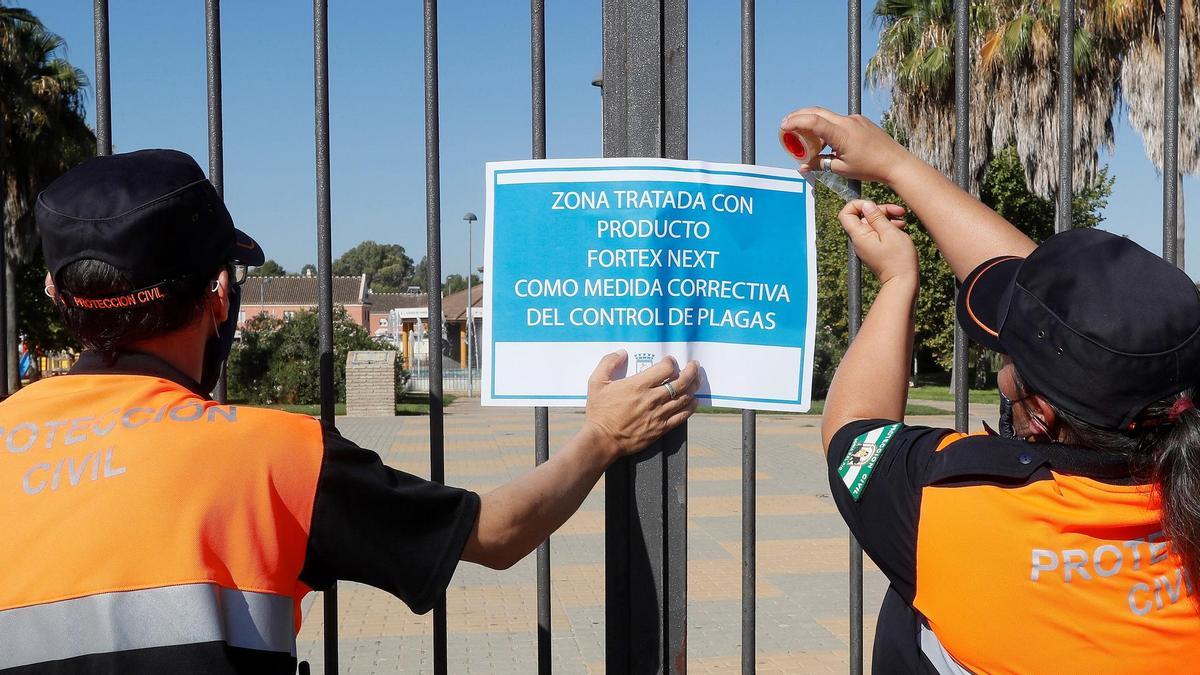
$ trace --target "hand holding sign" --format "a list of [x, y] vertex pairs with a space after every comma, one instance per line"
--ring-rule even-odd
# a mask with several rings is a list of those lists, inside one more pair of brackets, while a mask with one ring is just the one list
[[[616, 456], [624, 456], [641, 450], [690, 417], [698, 405], [694, 395], [700, 383], [698, 364], [693, 360], [679, 373], [674, 358], [667, 357], [644, 371], [623, 379], [613, 380], [614, 373], [629, 360], [627, 352], [619, 351], [605, 355], [589, 380], [586, 410], [587, 422], [612, 441]], [[670, 383], [670, 387], [664, 386], [664, 382]]]

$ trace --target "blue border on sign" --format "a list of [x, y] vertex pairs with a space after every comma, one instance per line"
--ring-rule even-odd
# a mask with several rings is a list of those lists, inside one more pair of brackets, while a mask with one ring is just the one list
[[[493, 171], [493, 191], [499, 184], [497, 178], [501, 173], [540, 173], [564, 171], [571, 172], [620, 170], [625, 171], [673, 171], [685, 173], [700, 173], [712, 175], [726, 175], [767, 179], [798, 183], [806, 189], [798, 193], [803, 194], [808, 188], [808, 181], [801, 177], [785, 177], [760, 173], [715, 170], [698, 168], [636, 165], [630, 166], [558, 167], [552, 169], [539, 167], [516, 169], [498, 169]], [[587, 396], [522, 394], [518, 395], [498, 395], [495, 390], [496, 377], [495, 372], [495, 340], [493, 340], [490, 360], [491, 380], [491, 396], [495, 399], [525, 400], [530, 399], [587, 401]], [[801, 367], [798, 388], [801, 396], [794, 399], [783, 399], [748, 397], [724, 396], [716, 397], [722, 400], [769, 403], [792, 404], [800, 405], [802, 401], [805, 368]], [[695, 399], [712, 401], [714, 397], [710, 395], [696, 395]], [[547, 340], [547, 343], [557, 341]]]
[[565, 171], [570, 172], [617, 170], [624, 171], [671, 171], [687, 173], [702, 173], [712, 175], [725, 175], [766, 179], [798, 183], [807, 188], [808, 182], [802, 177], [788, 177], [757, 173], [730, 171], [722, 171], [696, 168], [676, 167], [640, 166], [568, 167], [560, 167], [551, 169], [543, 168], [502, 169], [493, 170], [495, 175], [503, 173], [541, 173]]

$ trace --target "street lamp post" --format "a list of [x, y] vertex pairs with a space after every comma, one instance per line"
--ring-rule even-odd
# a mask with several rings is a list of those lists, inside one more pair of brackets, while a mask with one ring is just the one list
[[467, 212], [462, 219], [468, 223], [468, 261], [467, 288], [468, 292], [466, 306], [468, 353], [467, 365], [468, 383], [468, 396], [473, 396], [474, 329], [472, 282], [472, 274], [473, 264], [472, 260], [473, 248], [473, 223], [477, 220], [477, 216], [472, 212]]

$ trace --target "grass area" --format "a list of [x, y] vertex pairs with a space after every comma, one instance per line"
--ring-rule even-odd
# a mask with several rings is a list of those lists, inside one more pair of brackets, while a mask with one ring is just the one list
[[[429, 413], [429, 402], [427, 394], [411, 393], [403, 396], [401, 402], [396, 404], [396, 416], [425, 415]], [[305, 414], [315, 416], [320, 415], [320, 404], [273, 404], [259, 407], [283, 410], [289, 412]], [[335, 403], [335, 415], [345, 415], [346, 408], [345, 403]], [[457, 397], [446, 393], [443, 397], [444, 405], [452, 404]]]
[[[923, 385], [909, 389], [909, 399], [918, 399], [953, 402], [954, 396], [947, 385]], [[971, 389], [969, 393], [970, 403], [999, 404], [999, 394], [997, 389], [989, 389], [979, 390]]]
[[[944, 410], [929, 406], [909, 403], [906, 408], [905, 416], [927, 415], [942, 415], [953, 414]], [[812, 401], [809, 413], [795, 413], [762, 411], [758, 414], [773, 414], [790, 415], [794, 414], [805, 415], [819, 415], [823, 413], [824, 400]], [[697, 410], [697, 414], [740, 414], [740, 409], [720, 407], [700, 406]]]

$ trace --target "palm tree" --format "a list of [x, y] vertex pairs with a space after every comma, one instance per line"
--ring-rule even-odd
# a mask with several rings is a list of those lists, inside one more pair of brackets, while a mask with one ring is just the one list
[[[1122, 57], [1120, 82], [1130, 124], [1142, 135], [1148, 156], [1161, 169], [1163, 146], [1163, 13], [1162, 0], [1125, 0], [1105, 4], [1108, 11], [1098, 13], [1107, 30], [1125, 37], [1129, 45]], [[1200, 72], [1200, 64], [1196, 60], [1200, 55], [1200, 4], [1195, 0], [1184, 0], [1181, 5], [1180, 68], [1180, 135], [1179, 160], [1181, 172], [1191, 173], [1200, 170], [1200, 120], [1196, 116], [1200, 109], [1200, 88], [1194, 80]]]
[[[1102, 17], [1112, 30], [1123, 32], [1129, 36], [1129, 48], [1123, 59], [1120, 77], [1129, 123], [1142, 136], [1147, 155], [1159, 170], [1163, 170], [1163, 122], [1162, 105], [1164, 89], [1163, 54], [1163, 10], [1160, 0], [1143, 0], [1139, 2], [1120, 2]], [[1184, 0], [1181, 4], [1179, 134], [1178, 163], [1180, 174], [1174, 177], [1179, 187], [1177, 213], [1178, 264], [1183, 268], [1185, 222], [1183, 201], [1182, 174], [1200, 172], [1200, 89], [1195, 82], [1200, 66], [1200, 8], [1195, 0]]]
[[88, 85], [86, 74], [55, 54], [65, 45], [60, 37], [50, 32], [25, 10], [0, 7], [0, 118], [4, 125], [5, 190], [6, 240], [12, 258], [25, 261], [32, 252], [35, 233], [30, 212], [32, 201], [45, 184], [74, 164], [94, 154], [94, 136], [83, 120], [83, 95]]
[[[952, 170], [954, 139], [954, 24], [953, 0], [880, 0], [873, 11], [883, 24], [877, 52], [868, 64], [867, 78], [874, 86], [891, 88], [892, 102], [889, 118], [908, 139], [910, 149], [917, 155], [945, 172]], [[987, 128], [985, 106], [988, 100], [977, 72], [972, 79], [971, 139], [982, 139]], [[982, 168], [986, 166], [989, 148], [976, 142], [972, 146], [971, 173], [976, 179], [976, 193]], [[976, 40], [980, 32], [976, 26], [981, 10], [977, 3], [972, 9], [972, 35]]]
[[[1017, 149], [1030, 189], [1043, 198], [1055, 197], [1058, 183], [1059, 108], [1058, 89], [1059, 0], [993, 0], [971, 4], [971, 80], [971, 172], [977, 184], [991, 156], [1010, 143]], [[1099, 148], [1112, 148], [1114, 115], [1122, 102], [1132, 125], [1141, 133], [1149, 156], [1161, 169], [1162, 125], [1162, 0], [1080, 0], [1074, 47], [1074, 185], [1088, 185], [1096, 176]], [[954, 16], [952, 0], [879, 0], [874, 11], [883, 24], [878, 52], [867, 68], [872, 84], [892, 87], [892, 118], [907, 134], [913, 151], [945, 171], [951, 169], [954, 138], [953, 53]], [[1200, 44], [1199, 0], [1184, 0], [1181, 58], [1181, 171], [1192, 172], [1200, 168], [1200, 90], [1194, 83]]]
[[[15, 288], [12, 264], [28, 264], [37, 253], [37, 238], [31, 207], [41, 189], [68, 168], [94, 154], [94, 135], [85, 123], [83, 113], [83, 95], [88, 85], [86, 75], [57, 55], [64, 44], [61, 38], [46, 29], [36, 17], [26, 10], [0, 5], [0, 183], [4, 207], [0, 211], [6, 267], [6, 313], [10, 348], [16, 344]], [[9, 381], [14, 384], [15, 366], [9, 368]], [[15, 349], [9, 349], [10, 365], [15, 362]]]

